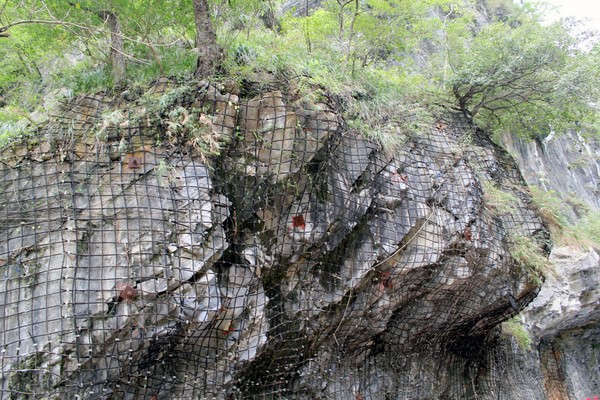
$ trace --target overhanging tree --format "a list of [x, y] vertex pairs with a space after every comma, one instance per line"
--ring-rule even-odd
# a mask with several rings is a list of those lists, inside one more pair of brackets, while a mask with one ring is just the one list
[[458, 108], [466, 115], [489, 128], [494, 129], [502, 128], [530, 135], [542, 134], [550, 129], [566, 129], [574, 124], [597, 117], [598, 111], [593, 103], [600, 92], [596, 84], [600, 69], [592, 60], [597, 59], [596, 53], [583, 51], [580, 47], [581, 42], [574, 37], [564, 22], [546, 26], [533, 19], [517, 21], [496, 22], [485, 27], [467, 40], [463, 38], [452, 43], [449, 53], [450, 64], [453, 73], [448, 83]]

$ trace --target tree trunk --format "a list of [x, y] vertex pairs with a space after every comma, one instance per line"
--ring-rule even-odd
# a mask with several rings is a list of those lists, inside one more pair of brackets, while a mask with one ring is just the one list
[[195, 78], [200, 78], [209, 76], [214, 73], [221, 60], [222, 54], [220, 49], [216, 41], [216, 35], [213, 28], [209, 13], [207, 0], [193, 0], [193, 4], [195, 21], [197, 38], [196, 43], [198, 50], [198, 58], [197, 67], [195, 73]]
[[110, 61], [115, 85], [125, 80], [125, 62], [123, 42], [123, 37], [120, 28], [120, 24], [117, 16], [115, 13], [108, 11], [100, 11], [99, 13], [100, 17], [106, 21], [109, 27], [111, 34], [111, 40]]

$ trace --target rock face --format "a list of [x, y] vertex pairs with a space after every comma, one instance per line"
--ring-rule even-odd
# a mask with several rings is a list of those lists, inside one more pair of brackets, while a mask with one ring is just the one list
[[[259, 398], [336, 399], [542, 397], [546, 391], [501, 356], [511, 342], [499, 334], [497, 325], [523, 309], [538, 293], [541, 270], [514, 256], [514, 244], [525, 239], [536, 252], [547, 244], [548, 234], [531, 207], [519, 171], [511, 159], [459, 116], [448, 114], [418, 134], [405, 134], [396, 149], [385, 149], [348, 128], [325, 96], [318, 104], [301, 104], [283, 88], [241, 99], [203, 82], [186, 89], [161, 80], [138, 100], [92, 96], [76, 98], [42, 133], [38, 141], [3, 151], [1, 265], [2, 399], [38, 398], [121, 399]], [[508, 210], [490, 197], [497, 190], [513, 193]]]
[[283, 3], [279, 12], [284, 15], [287, 12], [292, 12], [293, 15], [298, 16], [302, 16], [309, 15], [312, 11], [320, 6], [323, 2], [323, 0], [288, 0]]
[[[537, 379], [543, 382], [549, 399], [579, 399], [592, 398], [600, 393], [599, 365], [600, 361], [600, 294], [598, 287], [600, 276], [600, 257], [595, 249], [579, 249], [567, 246], [554, 248], [550, 257], [554, 265], [554, 273], [549, 275], [537, 298], [523, 312], [521, 318], [537, 350], [531, 354], [525, 364], [532, 366], [537, 365]], [[511, 137], [503, 137], [504, 146], [515, 155], [528, 182], [553, 191], [564, 200], [565, 210], [569, 212], [570, 219], [575, 222], [586, 210], [598, 210], [598, 184], [600, 180], [598, 159], [599, 149], [598, 144], [577, 134], [549, 135], [542, 140], [528, 142]]]
[[546, 385], [552, 388], [553, 392], [562, 394], [552, 398], [586, 398], [599, 393], [600, 385], [600, 376], [597, 369], [600, 364], [600, 289], [600, 258], [595, 251], [580, 251], [570, 248], [562, 247], [554, 250], [552, 254], [556, 273], [551, 275], [538, 296], [524, 311], [522, 317], [534, 341], [539, 344], [541, 361]]
[[532, 141], [527, 141], [514, 137], [506, 136], [502, 138], [503, 145], [510, 153], [515, 155], [527, 183], [537, 185], [546, 190], [553, 190], [564, 199], [566, 204], [573, 208], [572, 219], [579, 218], [586, 207], [595, 210], [600, 210], [600, 145], [594, 140], [587, 139], [581, 135], [573, 133], [566, 133], [562, 134], [552, 134], [543, 139]]

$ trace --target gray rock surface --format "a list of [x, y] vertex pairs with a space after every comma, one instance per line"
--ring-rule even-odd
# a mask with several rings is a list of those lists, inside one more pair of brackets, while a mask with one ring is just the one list
[[324, 0], [286, 0], [282, 5], [279, 12], [283, 14], [290, 12], [295, 16], [303, 16], [308, 15], [316, 8], [320, 7]]
[[[417, 135], [405, 135], [402, 145], [390, 151], [347, 128], [331, 103], [300, 104], [282, 88], [242, 100], [204, 82], [184, 89], [162, 79], [136, 102], [97, 95], [77, 98], [44, 130], [42, 139], [3, 151], [0, 254], [4, 279], [0, 282], [2, 349], [1, 398], [158, 399], [222, 398], [373, 399], [398, 398], [483, 398], [519, 391], [540, 397], [544, 392], [501, 357], [512, 342], [498, 334], [497, 326], [530, 303], [539, 290], [540, 272], [510, 256], [514, 238], [525, 238], [542, 251], [548, 234], [533, 210], [515, 162], [466, 121], [450, 113]], [[492, 206], [486, 186], [514, 193], [509, 211]]]
[[547, 339], [557, 336], [562, 332], [572, 330], [579, 327], [600, 322], [600, 260], [600, 256], [594, 251], [583, 251], [575, 248], [559, 247], [552, 250], [551, 259], [554, 264], [554, 273], [549, 275], [537, 298], [532, 302], [523, 315], [523, 319], [531, 332], [540, 339]]
[[564, 199], [565, 203], [573, 208], [570, 219], [574, 220], [582, 215], [586, 208], [600, 211], [600, 146], [595, 140], [573, 133], [553, 133], [545, 138], [537, 140], [528, 141], [514, 137], [506, 136], [502, 138], [503, 145], [517, 160], [527, 182], [555, 192]]
[[[600, 393], [599, 353], [600, 344], [600, 292], [598, 288], [600, 277], [600, 257], [596, 249], [564, 246], [554, 248], [550, 258], [554, 265], [554, 272], [548, 276], [537, 298], [523, 311], [521, 318], [537, 352], [527, 363], [530, 367], [538, 363], [540, 374], [537, 379], [544, 382], [547, 398], [560, 398], [579, 399], [592, 398]], [[600, 165], [598, 161], [599, 148], [595, 140], [571, 133], [561, 134], [553, 134], [541, 140], [527, 141], [513, 137], [503, 137], [503, 144], [514, 155], [527, 181], [546, 190], [551, 190], [564, 201], [564, 209], [574, 224], [587, 210], [599, 210], [598, 189]]]

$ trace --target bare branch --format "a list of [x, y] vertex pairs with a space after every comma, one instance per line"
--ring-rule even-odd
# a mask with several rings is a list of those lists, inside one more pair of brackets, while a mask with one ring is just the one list
[[55, 25], [75, 27], [84, 30], [93, 31], [97, 31], [97, 29], [87, 26], [79, 24], [66, 21], [54, 20], [40, 20], [32, 19], [30, 20], [21, 20], [7, 24], [7, 25], [0, 27], [0, 33], [3, 33], [16, 26], [27, 24], [34, 24]]
[[[19, 20], [0, 27], [0, 37], [8, 37], [11, 35], [7, 31], [16, 26], [27, 24], [59, 25], [67, 28], [71, 27], [76, 28], [93, 33], [106, 33], [103, 29], [93, 27], [71, 22], [59, 20], [45, 20], [32, 19], [28, 20]], [[119, 36], [123, 38], [124, 41], [140, 44], [150, 48], [158, 46], [159, 47], [167, 47], [174, 44], [178, 41], [174, 39], [171, 43], [154, 44], [129, 37], [119, 32]], [[126, 56], [133, 59], [131, 56]]]

